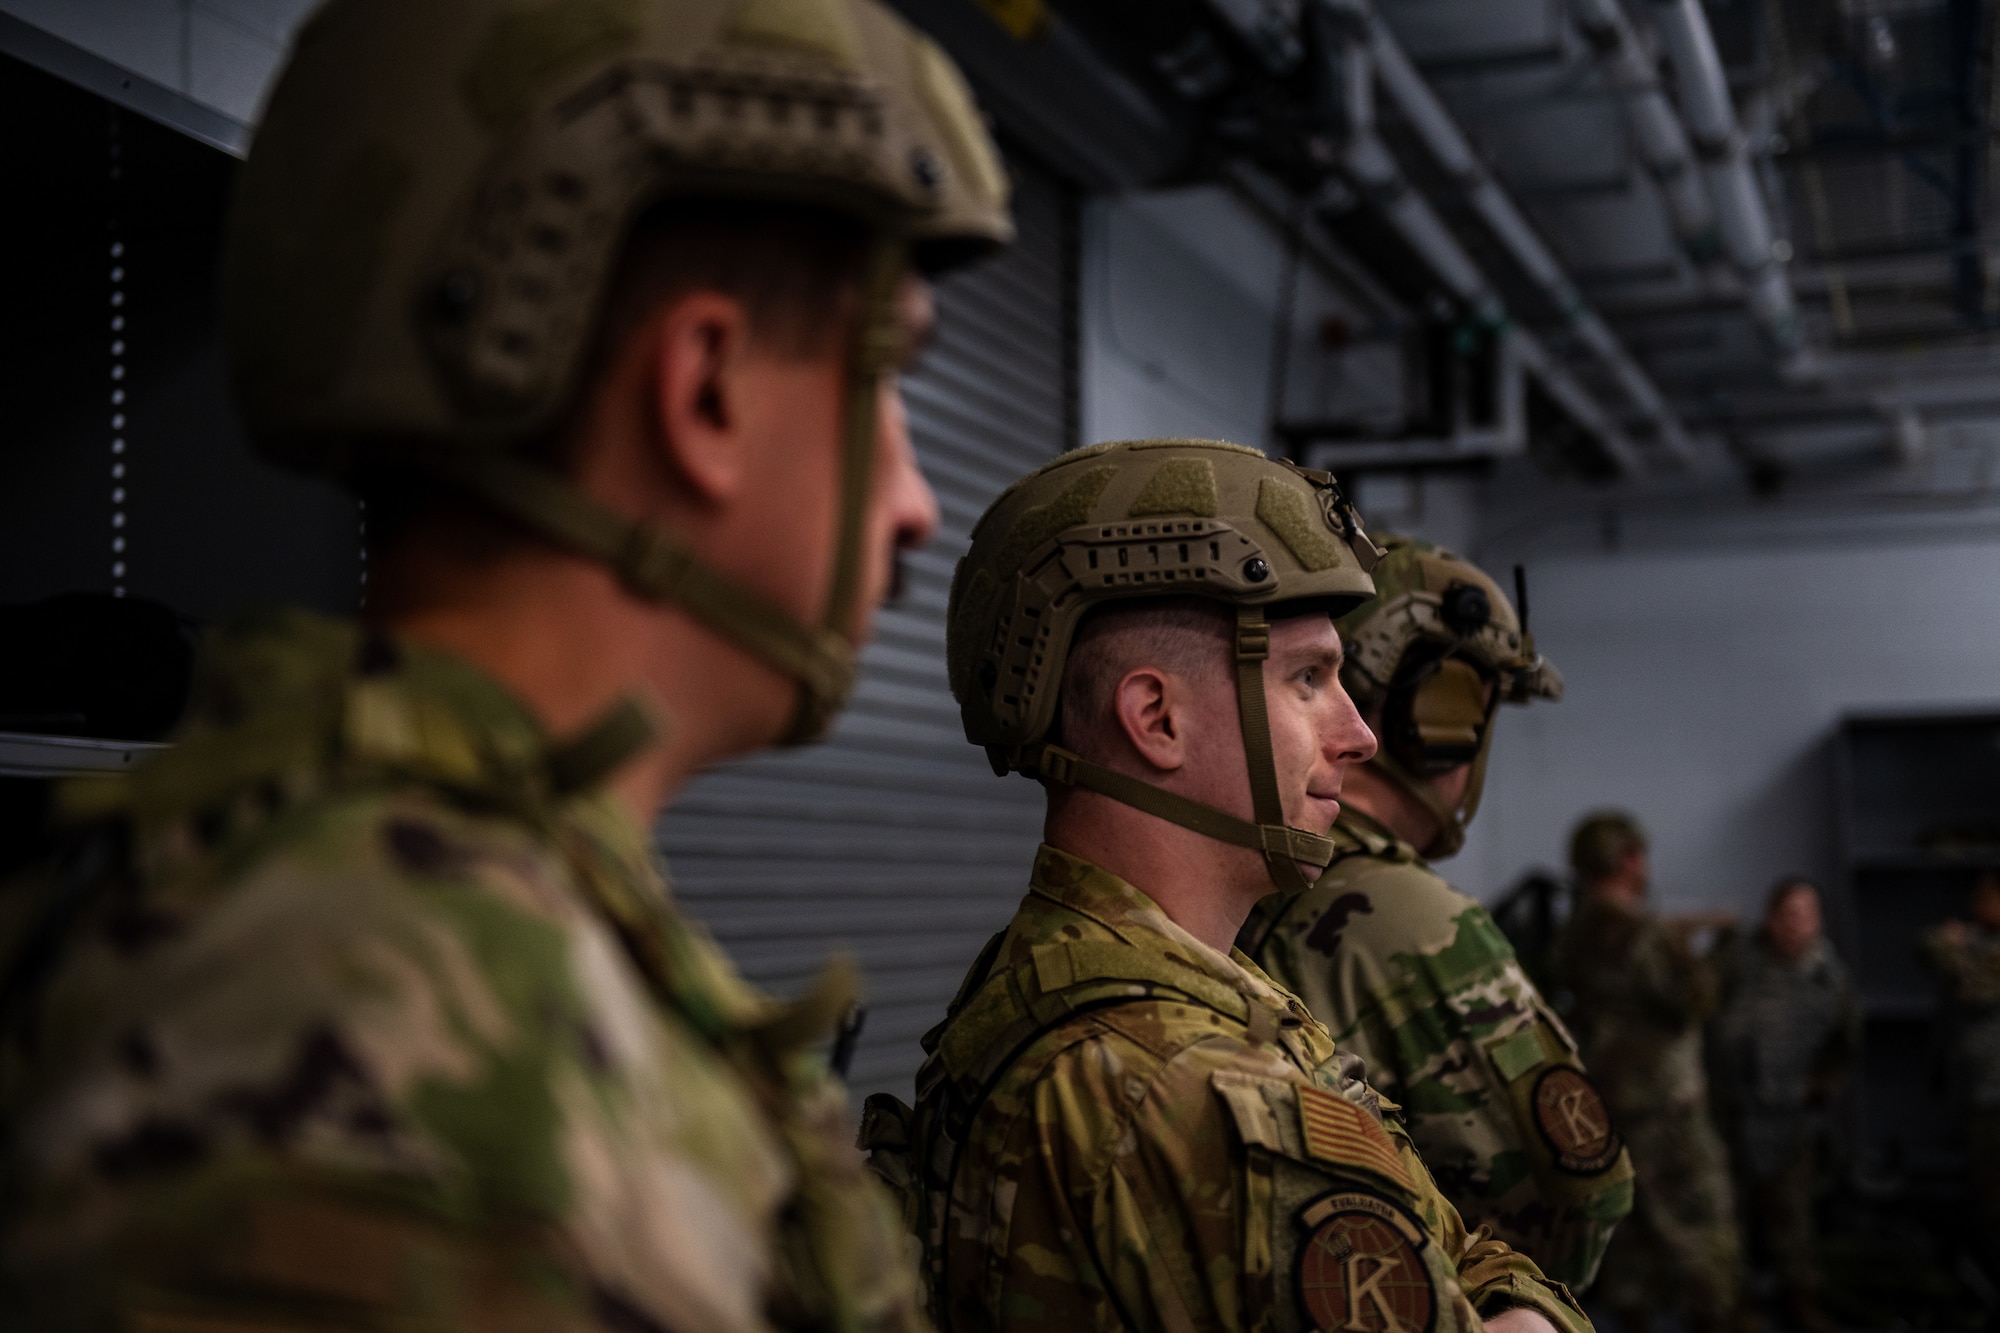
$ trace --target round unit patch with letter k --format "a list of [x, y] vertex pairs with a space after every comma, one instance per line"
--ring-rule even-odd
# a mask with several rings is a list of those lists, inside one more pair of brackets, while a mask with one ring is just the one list
[[1311, 1229], [1298, 1260], [1299, 1296], [1311, 1326], [1322, 1333], [1431, 1333], [1438, 1303], [1429, 1269], [1420, 1253], [1427, 1241], [1414, 1221], [1388, 1201], [1367, 1193], [1347, 1192], [1324, 1196], [1300, 1214], [1301, 1226]]
[[1595, 1174], [1613, 1166], [1623, 1145], [1612, 1126], [1608, 1108], [1597, 1090], [1581, 1072], [1564, 1065], [1546, 1070], [1535, 1084], [1532, 1101], [1536, 1126], [1562, 1169], [1576, 1174]]

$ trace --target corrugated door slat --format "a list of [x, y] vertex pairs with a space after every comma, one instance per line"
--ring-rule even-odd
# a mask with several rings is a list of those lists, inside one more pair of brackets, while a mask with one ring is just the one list
[[1018, 243], [1009, 253], [940, 285], [938, 338], [905, 388], [918, 454], [940, 500], [943, 522], [933, 546], [908, 560], [904, 601], [880, 617], [854, 703], [827, 742], [805, 752], [760, 756], [697, 780], [659, 828], [681, 900], [712, 929], [751, 980], [781, 995], [798, 993], [836, 947], [853, 951], [866, 973], [870, 1014], [850, 1075], [855, 1095], [886, 1089], [908, 1099], [921, 1053], [916, 1039], [939, 1018], [981, 943], [1005, 921], [1022, 893], [1041, 818], [1040, 790], [1021, 778], [993, 778], [982, 753], [965, 743], [944, 676], [944, 613], [952, 568], [965, 549], [970, 526], [1001, 488], [1063, 447], [1070, 371], [1064, 319], [1068, 201], [1062, 184], [1031, 166], [1016, 162]]

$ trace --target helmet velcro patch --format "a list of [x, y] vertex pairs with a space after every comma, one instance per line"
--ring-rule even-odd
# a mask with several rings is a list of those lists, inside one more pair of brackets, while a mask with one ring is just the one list
[[1148, 479], [1128, 510], [1129, 517], [1163, 514], [1188, 514], [1212, 518], [1218, 513], [1219, 501], [1216, 476], [1211, 462], [1204, 458], [1177, 458], [1164, 463]]
[[520, 121], [539, 95], [567, 73], [629, 46], [640, 31], [640, 7], [636, 0], [587, 0], [583, 3], [516, 5], [496, 18], [459, 82], [468, 106], [485, 127], [499, 133]]
[[1045, 542], [1067, 529], [1089, 521], [1092, 509], [1117, 474], [1116, 467], [1101, 465], [1086, 470], [1049, 501], [1024, 512], [1004, 541], [993, 563], [1002, 568], [1017, 568], [1028, 555]]
[[1342, 549], [1298, 488], [1274, 476], [1261, 480], [1255, 515], [1275, 533], [1308, 572], [1324, 571], [1340, 563]]
[[827, 57], [843, 67], [854, 68], [862, 64], [862, 44], [850, 13], [842, 5], [824, 0], [742, 0], [721, 31], [726, 40], [751, 45], [767, 45], [804, 51]]

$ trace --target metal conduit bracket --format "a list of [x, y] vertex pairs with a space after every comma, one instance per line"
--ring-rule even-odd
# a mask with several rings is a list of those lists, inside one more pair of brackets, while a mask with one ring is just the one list
[[[1685, 466], [1695, 466], [1698, 456], [1680, 423], [1652, 381], [1570, 281], [1562, 265], [1485, 166], [1369, 0], [1318, 0], [1355, 32], [1375, 78], [1430, 153], [1525, 274], [1564, 312], [1581, 345], [1600, 363], [1669, 453]], [[1485, 307], [1504, 319], [1497, 292], [1431, 206], [1411, 185], [1374, 128], [1371, 107], [1360, 110], [1342, 163], [1350, 176], [1454, 295], [1471, 307]], [[1555, 365], [1538, 342], [1523, 333], [1520, 339], [1525, 363], [1577, 423], [1605, 442], [1606, 451], [1622, 469], [1635, 474], [1646, 471], [1638, 450], [1580, 384]]]

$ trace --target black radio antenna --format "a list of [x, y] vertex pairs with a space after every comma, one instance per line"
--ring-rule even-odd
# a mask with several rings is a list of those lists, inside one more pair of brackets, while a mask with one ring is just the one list
[[1525, 565], [1517, 563], [1513, 568], [1513, 574], [1516, 596], [1516, 607], [1522, 633], [1527, 634], [1529, 626], [1529, 606]]

